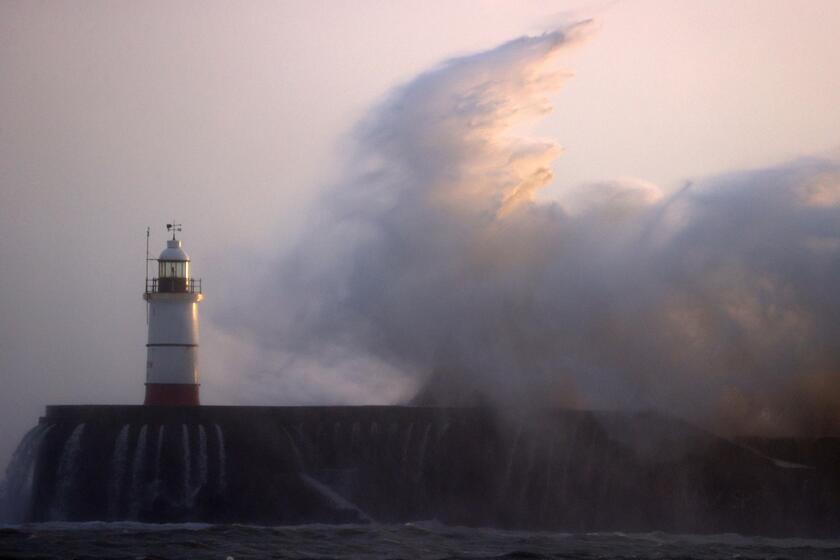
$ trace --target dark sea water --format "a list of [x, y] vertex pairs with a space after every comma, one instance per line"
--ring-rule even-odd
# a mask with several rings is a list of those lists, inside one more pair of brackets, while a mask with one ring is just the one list
[[780, 539], [732, 535], [673, 535], [661, 533], [632, 534], [614, 533], [575, 534], [548, 532], [532, 532], [450, 527], [431, 522], [398, 525], [262, 527], [234, 525], [111, 523], [48, 523], [0, 527], [0, 558], [60, 558], [191, 559], [195, 558], [236, 559], [266, 558], [287, 559], [331, 558], [340, 559], [396, 558], [415, 559], [475, 559], [479, 558], [528, 559], [709, 559], [716, 558], [751, 559], [840, 559], [840, 540]]

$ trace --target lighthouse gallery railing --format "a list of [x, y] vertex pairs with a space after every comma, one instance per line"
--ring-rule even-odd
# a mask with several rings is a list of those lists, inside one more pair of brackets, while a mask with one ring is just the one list
[[202, 293], [201, 279], [197, 279], [191, 278], [187, 279], [175, 278], [162, 278], [163, 282], [159, 282], [160, 278], [146, 279], [146, 293]]

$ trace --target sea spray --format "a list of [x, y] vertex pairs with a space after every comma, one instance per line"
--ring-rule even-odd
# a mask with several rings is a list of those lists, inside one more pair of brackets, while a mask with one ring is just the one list
[[[765, 169], [734, 169], [720, 177], [701, 178], [682, 188], [662, 188], [643, 179], [611, 178], [583, 185], [552, 184], [554, 163], [561, 150], [553, 139], [533, 136], [527, 129], [551, 111], [551, 99], [566, 76], [553, 63], [579, 41], [583, 27], [574, 26], [534, 36], [518, 38], [488, 50], [453, 58], [412, 78], [384, 98], [359, 124], [339, 182], [324, 188], [316, 205], [319, 218], [297, 236], [299, 242], [267, 265], [253, 290], [245, 289], [220, 319], [261, 357], [266, 381], [289, 379], [281, 364], [298, 363], [309, 392], [364, 394], [374, 403], [423, 384], [431, 405], [476, 403], [662, 410], [735, 433], [837, 433], [839, 429], [840, 353], [838, 228], [840, 217], [840, 166], [836, 159], [802, 158]], [[591, 106], [592, 119], [610, 118], [601, 107]], [[552, 185], [554, 191], [540, 200], [537, 190]], [[335, 384], [335, 372], [355, 371]], [[359, 374], [357, 363], [372, 364]]]
[[208, 482], [208, 461], [207, 440], [206, 431], [203, 425], [198, 425], [198, 431], [199, 435], [198, 440], [198, 452], [197, 463], [198, 475], [192, 487], [191, 504], [194, 503], [195, 498]]
[[161, 467], [162, 455], [165, 433], [165, 426], [161, 424], [158, 428], [154, 465], [153, 491], [152, 502], [161, 495], [162, 480], [161, 482]]
[[6, 471], [4, 480], [0, 489], [0, 523], [20, 523], [28, 520], [31, 512], [33, 484], [38, 462], [38, 455], [41, 443], [53, 426], [38, 424], [26, 434], [15, 451]]
[[31, 454], [31, 447], [36, 436], [43, 427], [40, 423], [28, 431], [16, 449], [5, 472], [5, 476], [0, 486], [0, 522], [5, 523], [18, 522], [23, 516], [20, 512], [25, 506], [18, 495], [28, 467], [28, 459]]
[[204, 425], [199, 425], [199, 464], [198, 462], [199, 470], [199, 479], [197, 488], [199, 489], [207, 483], [208, 479], [208, 462], [207, 439], [206, 431]]
[[145, 464], [148, 426], [144, 424], [141, 428], [138, 437], [135, 449], [132, 467], [130, 507], [129, 514], [129, 518], [136, 519], [141, 511], [146, 494], [145, 481]]
[[121, 429], [115, 441], [114, 450], [112, 454], [111, 462], [109, 486], [109, 515], [112, 520], [118, 519], [121, 514], [121, 500], [127, 465], [128, 438], [130, 426], [126, 423]]
[[81, 440], [85, 427], [85, 423], [81, 423], [75, 427], [70, 436], [64, 444], [60, 458], [56, 478], [56, 488], [53, 505], [50, 515], [52, 520], [64, 520], [68, 517], [73, 506], [72, 502], [76, 489], [76, 484], [79, 472], [79, 462], [81, 446]]
[[32, 501], [34, 495], [35, 477], [40, 465], [40, 450], [45, 439], [54, 427], [54, 425], [49, 425], [39, 433], [33, 442], [28, 459], [28, 466], [25, 481], [23, 486], [21, 499], [23, 504], [26, 504], [26, 514], [23, 519], [28, 519]]
[[307, 486], [319, 494], [334, 507], [338, 510], [342, 510], [354, 513], [357, 517], [356, 521], [369, 523], [374, 522], [372, 518], [355, 504], [346, 499], [334, 490], [328, 485], [301, 471], [299, 475], [301, 481]]
[[181, 428], [182, 436], [182, 484], [182, 493], [184, 502], [187, 507], [192, 507], [191, 472], [191, 455], [189, 431], [187, 424], [182, 424]]
[[225, 441], [221, 427], [217, 424], [214, 425], [217, 439], [218, 449], [218, 483], [219, 493], [223, 493], [226, 489], [226, 462]]

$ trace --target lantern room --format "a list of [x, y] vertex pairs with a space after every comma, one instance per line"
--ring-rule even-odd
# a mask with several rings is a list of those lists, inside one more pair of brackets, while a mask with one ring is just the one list
[[190, 274], [190, 258], [183, 249], [181, 240], [177, 239], [168, 239], [166, 248], [162, 251], [158, 259], [158, 277], [150, 280], [147, 286], [147, 292], [156, 293], [201, 293], [201, 281], [192, 278]]
[[158, 292], [189, 292], [190, 266], [189, 256], [183, 251], [181, 240], [173, 239], [167, 241], [167, 246], [161, 254], [158, 260]]

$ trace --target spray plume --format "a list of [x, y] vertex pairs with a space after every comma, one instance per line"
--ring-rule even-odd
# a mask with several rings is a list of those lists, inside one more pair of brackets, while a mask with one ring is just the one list
[[422, 385], [418, 401], [432, 403], [486, 402], [664, 410], [724, 431], [759, 433], [823, 433], [840, 427], [836, 404], [840, 395], [840, 299], [833, 285], [840, 271], [840, 168], [835, 162], [815, 159], [706, 179], [669, 194], [643, 181], [610, 181], [561, 192], [560, 202], [537, 202], [533, 194], [552, 180], [551, 164], [561, 151], [554, 141], [522, 136], [520, 128], [550, 111], [549, 97], [565, 77], [552, 68], [555, 57], [587, 35], [584, 24], [540, 36], [520, 38], [486, 52], [451, 60], [394, 91], [356, 130], [357, 143], [341, 183], [329, 189], [298, 246], [273, 264], [263, 284], [255, 289], [259, 303], [229, 312], [225, 320], [254, 341], [266, 361], [284, 356], [281, 375], [322, 384], [309, 396], [344, 390], [346, 400], [390, 398]]

